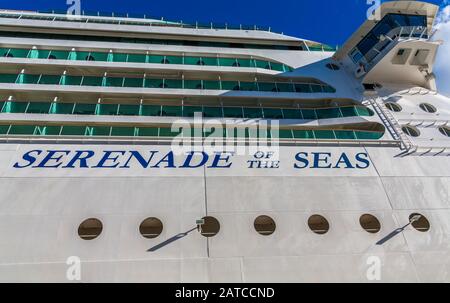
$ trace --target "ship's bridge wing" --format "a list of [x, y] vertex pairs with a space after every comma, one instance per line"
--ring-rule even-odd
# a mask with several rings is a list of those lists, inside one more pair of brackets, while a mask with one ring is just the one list
[[[381, 19], [374, 18], [373, 20], [367, 20], [346, 42], [335, 54], [334, 57], [337, 60], [341, 60], [348, 56], [351, 51], [361, 43], [364, 39], [368, 40], [369, 36], [374, 30], [376, 25], [388, 15], [398, 15], [421, 16], [425, 16], [425, 23], [427, 30], [427, 35], [430, 35], [439, 7], [433, 4], [419, 1], [393, 1], [384, 3], [375, 11], [375, 16], [377, 16]], [[384, 28], [384, 30], [394, 29], [394, 25], [398, 25], [398, 27], [407, 26], [414, 26], [414, 24], [420, 25], [419, 23], [421, 22], [419, 18], [412, 18], [409, 20], [400, 20], [400, 18], [395, 20]], [[387, 27], [391, 25], [391, 29]]]

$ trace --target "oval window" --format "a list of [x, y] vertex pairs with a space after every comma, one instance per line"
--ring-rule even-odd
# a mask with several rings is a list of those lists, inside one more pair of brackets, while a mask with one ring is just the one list
[[271, 217], [263, 215], [256, 218], [254, 222], [254, 227], [257, 232], [262, 235], [267, 236], [268, 236], [274, 233], [276, 229], [276, 225], [274, 220]]
[[95, 218], [89, 218], [91, 219], [87, 219], [80, 224], [78, 230], [78, 234], [82, 240], [92, 240], [96, 238], [102, 233], [103, 227], [102, 222], [99, 220]]
[[215, 218], [210, 216], [203, 217], [204, 223], [201, 227], [201, 234], [206, 237], [213, 237], [219, 233], [220, 229], [220, 225], [219, 221]]
[[369, 214], [365, 214], [360, 217], [360, 224], [362, 228], [366, 231], [370, 233], [377, 233], [380, 231], [381, 227], [381, 225], [379, 221], [375, 216]]
[[427, 218], [421, 214], [417, 213], [414, 213], [409, 216], [409, 219], [411, 223], [411, 224], [415, 229], [421, 232], [425, 232], [429, 231], [430, 227], [430, 224]]
[[330, 225], [329, 227], [329, 223], [326, 218], [320, 215], [312, 215], [308, 220], [308, 225], [311, 230], [315, 233], [320, 235], [325, 234], [329, 231]]
[[145, 219], [140, 225], [139, 230], [142, 236], [148, 239], [152, 239], [157, 237], [162, 233], [163, 229], [163, 225], [161, 221], [157, 218], [152, 217]]
[[420, 136], [420, 132], [416, 127], [410, 126], [403, 126], [402, 129], [402, 131], [406, 134], [411, 137], [416, 137]]

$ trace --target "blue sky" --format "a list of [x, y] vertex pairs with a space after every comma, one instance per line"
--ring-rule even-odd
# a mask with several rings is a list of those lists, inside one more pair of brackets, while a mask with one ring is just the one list
[[[298, 37], [317, 41], [334, 46], [341, 45], [365, 19], [368, 7], [367, 0], [237, 0], [166, 0], [162, 1], [148, 0], [81, 0], [82, 9], [87, 11], [122, 12], [147, 14], [155, 16], [163, 16], [167, 19], [175, 21], [181, 20], [185, 21], [196, 20], [207, 23], [212, 21], [221, 23], [271, 26], [274, 30]], [[66, 0], [0, 0], [0, 8], [4, 9], [37, 10], [63, 10], [67, 8]], [[443, 0], [427, 0], [440, 5]]]

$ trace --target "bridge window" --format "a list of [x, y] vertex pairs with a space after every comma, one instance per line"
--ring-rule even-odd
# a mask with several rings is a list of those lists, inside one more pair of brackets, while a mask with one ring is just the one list
[[99, 220], [95, 218], [91, 218], [86, 220], [81, 223], [78, 229], [78, 234], [82, 240], [92, 240], [96, 238], [102, 233], [103, 227], [102, 222]]
[[262, 235], [267, 236], [268, 236], [274, 233], [276, 228], [276, 224], [274, 220], [271, 217], [263, 215], [256, 218], [254, 222], [254, 227], [257, 232]]
[[432, 105], [427, 103], [422, 103], [421, 105], [420, 103], [420, 108], [424, 111], [428, 113], [434, 113], [438, 110]]
[[380, 231], [381, 227], [381, 225], [379, 221], [375, 216], [369, 214], [365, 214], [360, 217], [360, 224], [362, 228], [366, 231], [370, 233], [377, 233]]
[[415, 127], [408, 125], [402, 127], [402, 131], [406, 134], [411, 137], [416, 137], [420, 136], [420, 131]]
[[205, 237], [213, 237], [219, 233], [220, 229], [220, 225], [219, 221], [215, 218], [210, 216], [207, 216], [203, 218], [203, 219], [205, 223], [201, 227], [201, 234]]
[[151, 239], [158, 237], [162, 232], [163, 230], [163, 225], [161, 221], [157, 218], [152, 217], [145, 219], [140, 225], [139, 230], [141, 234], [144, 238]]
[[419, 219], [414, 221], [411, 225], [417, 230], [421, 232], [425, 232], [429, 231], [430, 227], [430, 224], [427, 218], [421, 214], [417, 213], [414, 213], [409, 216], [409, 220], [411, 221], [414, 217], [419, 216], [421, 217]]
[[312, 215], [308, 220], [308, 225], [309, 227], [314, 233], [322, 235], [327, 233], [328, 232], [330, 227], [328, 222], [326, 218], [320, 215]]

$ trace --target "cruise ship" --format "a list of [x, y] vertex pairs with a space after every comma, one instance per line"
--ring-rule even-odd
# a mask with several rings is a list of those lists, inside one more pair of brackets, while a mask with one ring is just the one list
[[434, 71], [435, 57], [442, 42], [432, 39], [439, 6], [420, 1], [392, 1], [383, 3], [374, 14], [380, 17], [365, 21], [338, 50], [321, 43], [274, 32], [269, 28], [177, 22], [143, 16], [92, 13], [69, 15], [64, 13], [0, 10], [0, 282], [181, 282], [248, 283], [271, 282], [450, 282], [450, 99], [437, 91]]

